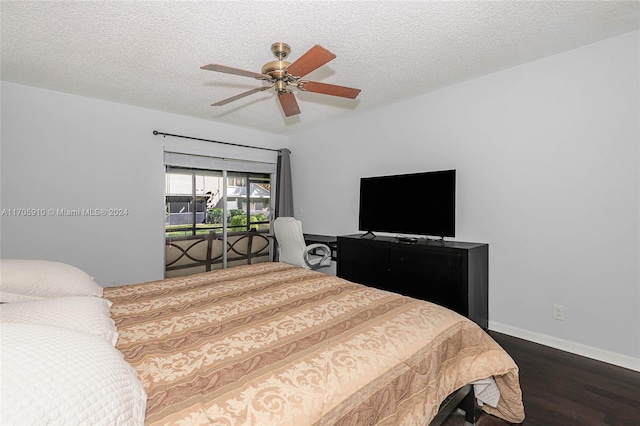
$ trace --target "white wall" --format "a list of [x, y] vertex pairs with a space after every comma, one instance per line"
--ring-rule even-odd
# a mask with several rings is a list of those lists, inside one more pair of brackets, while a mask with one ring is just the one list
[[164, 177], [163, 146], [175, 147], [233, 158], [257, 159], [265, 152], [216, 144], [153, 135], [153, 130], [202, 138], [272, 148], [288, 147], [288, 138], [140, 108], [2, 82], [1, 175], [0, 209], [36, 208], [41, 209], [127, 209], [127, 215], [120, 217], [77, 217], [73, 216], [15, 217], [6, 212], [1, 218], [0, 255], [5, 258], [36, 258], [60, 261], [73, 264], [85, 270], [104, 286], [133, 283], [162, 278], [164, 266]]
[[[337, 235], [357, 232], [359, 177], [366, 176], [457, 168], [457, 240], [490, 243], [490, 327], [640, 370], [640, 260], [639, 32], [632, 32], [575, 50], [496, 73], [383, 108], [319, 129], [290, 137], [296, 216], [304, 222], [305, 232]], [[389, 216], [410, 213], [412, 205], [400, 209], [389, 193]], [[564, 304], [566, 321], [552, 320], [552, 304]]]

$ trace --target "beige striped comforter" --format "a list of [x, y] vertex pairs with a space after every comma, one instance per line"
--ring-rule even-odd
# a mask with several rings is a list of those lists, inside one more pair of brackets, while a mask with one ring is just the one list
[[331, 276], [279, 263], [261, 263], [195, 275], [128, 286], [105, 288], [103, 296], [113, 302], [112, 313], [120, 335], [117, 346], [137, 371], [148, 395], [146, 423], [157, 425], [193, 425], [428, 424], [447, 395], [466, 384], [494, 375], [502, 396], [497, 410], [485, 405], [486, 410], [511, 422], [521, 422], [524, 416], [517, 368], [512, 360], [491, 338], [472, 322], [439, 306], [353, 283]]

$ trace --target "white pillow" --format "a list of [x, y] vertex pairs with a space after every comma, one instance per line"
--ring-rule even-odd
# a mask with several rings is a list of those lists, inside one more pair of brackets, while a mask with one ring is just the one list
[[91, 334], [59, 327], [30, 324], [4, 323], [0, 330], [0, 346], [2, 354], [2, 392], [0, 396], [0, 424], [7, 425], [143, 425], [146, 406], [146, 395], [134, 369], [124, 359], [122, 354], [102, 338]]
[[64, 327], [92, 333], [103, 337], [115, 347], [118, 337], [118, 333], [115, 324], [110, 315], [111, 302], [105, 299], [86, 296], [69, 296], [28, 302], [3, 304], [0, 305], [0, 322], [5, 323], [29, 323]]
[[59, 262], [43, 260], [17, 259], [0, 259], [0, 302], [16, 302], [66, 296], [91, 296], [102, 297], [103, 287], [96, 283], [89, 274], [74, 266]]

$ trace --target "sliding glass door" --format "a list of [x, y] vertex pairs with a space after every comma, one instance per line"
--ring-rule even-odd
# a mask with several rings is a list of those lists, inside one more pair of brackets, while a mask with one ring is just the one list
[[186, 275], [230, 266], [271, 260], [270, 255], [273, 244], [269, 236], [273, 194], [271, 182], [275, 182], [277, 154], [268, 152], [273, 161], [240, 160], [172, 151], [165, 148], [164, 156], [166, 169], [165, 189], [165, 276]]
[[243, 264], [269, 261], [272, 243], [269, 237], [271, 212], [271, 177], [270, 173], [228, 171], [224, 170], [206, 170], [172, 166], [167, 166], [165, 184], [165, 277], [187, 275]]

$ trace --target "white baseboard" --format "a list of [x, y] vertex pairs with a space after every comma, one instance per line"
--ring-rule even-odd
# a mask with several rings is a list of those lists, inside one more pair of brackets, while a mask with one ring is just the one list
[[526, 330], [495, 322], [489, 320], [489, 330], [519, 338], [561, 350], [593, 359], [640, 372], [640, 358], [633, 357], [578, 343], [539, 333]]

